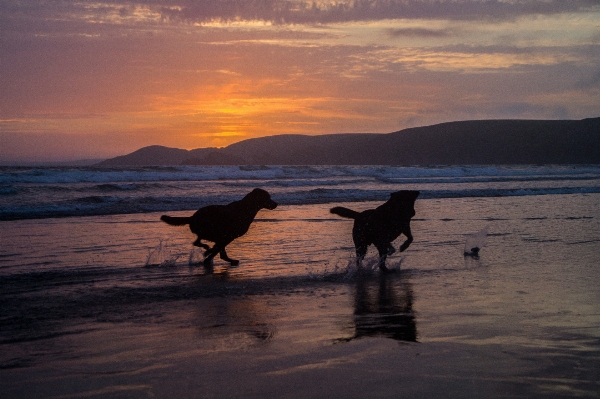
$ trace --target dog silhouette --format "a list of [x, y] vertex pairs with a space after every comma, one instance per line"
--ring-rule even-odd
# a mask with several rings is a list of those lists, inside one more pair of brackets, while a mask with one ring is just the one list
[[388, 201], [375, 209], [358, 212], [342, 207], [335, 207], [330, 210], [331, 213], [347, 218], [355, 219], [352, 234], [357, 256], [357, 264], [360, 266], [362, 260], [366, 254], [369, 245], [374, 244], [379, 253], [379, 268], [383, 271], [389, 271], [385, 265], [387, 256], [395, 252], [394, 248], [391, 243], [402, 233], [408, 238], [400, 247], [400, 252], [406, 250], [413, 240], [410, 225], [411, 218], [415, 215], [414, 204], [420, 192], [416, 191], [403, 190], [392, 193]]
[[[189, 225], [192, 232], [198, 236], [193, 245], [206, 249], [204, 265], [211, 266], [214, 257], [219, 254], [221, 259], [228, 262], [232, 265], [238, 265], [239, 261], [228, 257], [225, 247], [235, 239], [245, 234], [249, 228], [259, 210], [264, 209], [274, 210], [278, 204], [272, 200], [268, 192], [257, 188], [248, 194], [242, 199], [226, 205], [212, 205], [201, 208], [189, 217], [174, 217], [162, 215], [160, 219], [170, 225], [178, 226]], [[201, 240], [213, 241], [215, 245], [211, 248]]]

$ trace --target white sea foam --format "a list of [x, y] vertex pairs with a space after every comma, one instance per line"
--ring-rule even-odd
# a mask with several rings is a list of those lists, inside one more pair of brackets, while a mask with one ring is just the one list
[[13, 183], [31, 183], [44, 184], [67, 183], [97, 183], [169, 181], [249, 180], [294, 179], [316, 179], [336, 177], [358, 177], [404, 179], [416, 178], [496, 177], [567, 176], [600, 175], [600, 165], [547, 165], [545, 166], [443, 166], [431, 167], [379, 166], [279, 166], [257, 167], [229, 166], [205, 166], [201, 167], [189, 166], [122, 168], [26, 168], [0, 167], [0, 184]]

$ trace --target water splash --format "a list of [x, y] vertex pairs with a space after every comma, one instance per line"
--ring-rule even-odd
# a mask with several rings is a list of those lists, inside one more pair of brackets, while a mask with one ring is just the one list
[[159, 240], [158, 246], [153, 249], [149, 250], [145, 266], [146, 267], [156, 266], [161, 267], [171, 267], [175, 266], [177, 261], [181, 256], [180, 254], [173, 254], [168, 244], [168, 240]]
[[[364, 258], [359, 267], [356, 257], [352, 256], [338, 261], [333, 265], [328, 263], [322, 271], [308, 270], [308, 279], [315, 281], [354, 281], [355, 279], [373, 275], [379, 272], [379, 257], [377, 256]], [[399, 271], [403, 260], [403, 258], [392, 260], [388, 259], [387, 266], [390, 271]]]
[[464, 255], [467, 256], [478, 257], [481, 249], [485, 246], [487, 239], [488, 232], [489, 226], [486, 226], [481, 230], [475, 233], [467, 235], [465, 241], [464, 251]]
[[190, 251], [190, 253], [188, 259], [188, 265], [191, 266], [196, 266], [199, 264], [203, 263], [204, 257], [205, 259], [203, 250], [199, 248], [193, 247]]

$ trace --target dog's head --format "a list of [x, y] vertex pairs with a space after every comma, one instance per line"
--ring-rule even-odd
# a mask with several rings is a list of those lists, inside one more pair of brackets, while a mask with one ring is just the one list
[[402, 210], [402, 214], [406, 217], [410, 219], [415, 215], [414, 204], [416, 200], [420, 193], [419, 191], [407, 190], [400, 190], [402, 191], [395, 192], [391, 194], [391, 199], [387, 202]]
[[400, 202], [405, 202], [414, 203], [419, 195], [421, 191], [405, 190], [400, 190], [402, 191], [395, 192], [391, 194], [391, 200], [397, 201]]
[[262, 189], [256, 188], [250, 193], [245, 197], [250, 199], [261, 208], [265, 208], [271, 210], [275, 209], [278, 204], [270, 198], [270, 194], [266, 191]]

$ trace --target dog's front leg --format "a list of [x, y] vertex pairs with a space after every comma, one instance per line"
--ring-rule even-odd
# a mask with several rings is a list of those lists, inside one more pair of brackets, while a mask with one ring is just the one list
[[220, 258], [228, 262], [233, 266], [235, 266], [239, 265], [239, 260], [237, 260], [229, 258], [225, 249], [224, 247], [220, 252]]
[[368, 248], [368, 246], [360, 246], [356, 248], [356, 252], [357, 260], [356, 258], [357, 264], [357, 268], [361, 268], [362, 264], [362, 260], [363, 260], [367, 252]]
[[407, 249], [412, 242], [413, 240], [413, 235], [412, 237], [410, 226], [409, 226], [402, 232], [406, 235], [407, 239], [400, 247], [400, 252], [402, 252]]
[[394, 252], [394, 251], [390, 251], [390, 246], [393, 250], [393, 248], [390, 243], [385, 244], [377, 245], [375, 246], [377, 247], [379, 254], [379, 261], [378, 266], [382, 272], [388, 272], [389, 270], [385, 265], [388, 254], [390, 254]]
[[392, 244], [390, 243], [389, 242], [388, 247], [387, 254], [390, 255], [394, 254], [396, 251]]

